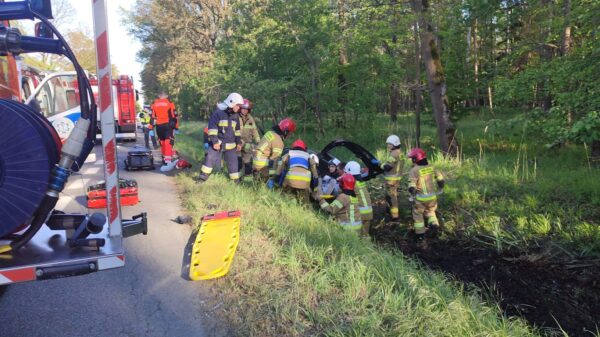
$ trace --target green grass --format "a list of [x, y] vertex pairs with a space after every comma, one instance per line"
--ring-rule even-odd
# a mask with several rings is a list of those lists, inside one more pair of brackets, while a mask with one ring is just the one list
[[[502, 317], [500, 309], [485, 304], [479, 294], [447, 280], [442, 274], [426, 269], [399, 253], [378, 248], [369, 241], [342, 230], [333, 222], [309, 206], [303, 205], [278, 191], [269, 191], [263, 186], [233, 185], [223, 175], [215, 174], [204, 185], [196, 185], [189, 174], [178, 175], [184, 204], [197, 223], [202, 216], [220, 210], [240, 210], [242, 214], [241, 240], [230, 274], [214, 282], [216, 290], [225, 303], [224, 309], [236, 335], [259, 336], [532, 336], [537, 334], [520, 319]], [[177, 149], [195, 162], [202, 156], [200, 124], [189, 124], [183, 128], [183, 134], [178, 137]]]

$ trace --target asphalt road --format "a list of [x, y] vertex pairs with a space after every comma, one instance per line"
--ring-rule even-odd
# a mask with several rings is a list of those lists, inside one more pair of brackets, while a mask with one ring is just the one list
[[[223, 325], [214, 321], [208, 303], [212, 303], [208, 287], [205, 283], [186, 281], [182, 275], [186, 246], [191, 236], [191, 226], [178, 224], [170, 220], [183, 214], [173, 178], [162, 174], [159, 170], [130, 172], [124, 171], [123, 159], [128, 149], [134, 147], [133, 143], [119, 144], [119, 164], [121, 177], [137, 179], [141, 201], [138, 205], [121, 208], [125, 219], [144, 211], [148, 211], [149, 231], [147, 236], [138, 235], [125, 239], [126, 267], [63, 279], [14, 284], [0, 291], [0, 336], [104, 336], [224, 336]], [[82, 170], [82, 174], [71, 178], [59, 205], [69, 211], [81, 212], [87, 210], [81, 205], [85, 203], [84, 193], [85, 187], [103, 178], [101, 148], [96, 146], [96, 160], [89, 160]], [[160, 158], [159, 152], [155, 151], [155, 158]]]

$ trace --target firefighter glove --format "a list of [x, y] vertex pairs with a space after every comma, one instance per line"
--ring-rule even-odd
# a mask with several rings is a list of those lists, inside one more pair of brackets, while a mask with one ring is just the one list
[[274, 181], [273, 179], [269, 179], [267, 182], [267, 188], [269, 189], [273, 189], [274, 187]]
[[374, 159], [371, 160], [371, 163], [374, 165], [378, 166], [380, 165], [380, 161], [374, 158]]
[[318, 186], [318, 179], [317, 177], [313, 177], [311, 178], [310, 187], [313, 188], [314, 188]]
[[443, 189], [445, 185], [445, 181], [443, 180], [439, 180], [438, 179], [437, 184], [440, 189]]
[[387, 172], [393, 169], [393, 167], [392, 166], [388, 164], [384, 164], [383, 166], [383, 170], [386, 172]]
[[416, 193], [416, 188], [414, 187], [409, 187], [408, 192], [412, 195], [414, 196]]

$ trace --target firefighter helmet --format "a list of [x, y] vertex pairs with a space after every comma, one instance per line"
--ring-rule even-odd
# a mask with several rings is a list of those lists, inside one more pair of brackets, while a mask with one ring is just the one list
[[278, 126], [281, 131], [286, 137], [291, 134], [295, 132], [296, 128], [296, 124], [295, 123], [292, 119], [288, 118], [284, 118], [279, 122]]
[[345, 165], [344, 172], [353, 175], [360, 175], [361, 173], [360, 165], [358, 162], [354, 161], [350, 161]]
[[253, 106], [253, 104], [250, 100], [246, 99], [243, 99], [243, 103], [244, 102], [241, 106], [242, 109], [252, 110]]
[[409, 152], [408, 157], [413, 159], [414, 162], [418, 162], [424, 159], [426, 159], [426, 155], [425, 151], [420, 148], [414, 148]]
[[343, 190], [354, 190], [356, 180], [355, 180], [354, 176], [348, 173], [345, 173], [340, 179], [340, 188]]
[[229, 108], [232, 108], [237, 105], [242, 105], [244, 104], [244, 100], [242, 96], [238, 93], [232, 93], [231, 92], [224, 102]]
[[391, 135], [386, 139], [386, 143], [389, 144], [393, 145], [395, 147], [400, 146], [400, 138], [396, 135]]
[[297, 140], [293, 142], [292, 147], [292, 149], [299, 148], [304, 151], [308, 150], [306, 145], [301, 139], [297, 139]]

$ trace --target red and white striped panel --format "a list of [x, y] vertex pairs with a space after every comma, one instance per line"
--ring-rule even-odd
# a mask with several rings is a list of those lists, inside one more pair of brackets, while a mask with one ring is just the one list
[[35, 267], [26, 267], [28, 268], [23, 268], [8, 270], [0, 271], [0, 285], [3, 285], [13, 283], [31, 281], [36, 280]]
[[98, 270], [103, 270], [122, 267], [125, 265], [125, 256], [123, 255], [119, 255], [115, 256], [112, 256], [99, 259], [98, 259], [97, 263], [98, 267]]
[[121, 214], [118, 189], [118, 172], [114, 115], [114, 107], [112, 93], [111, 68], [108, 33], [106, 4], [105, 0], [92, 0], [93, 6], [93, 18], [96, 48], [97, 74], [99, 83], [98, 88], [99, 92], [98, 99], [98, 109], [100, 115], [103, 151], [104, 153], [104, 170], [107, 194], [107, 212], [109, 224], [109, 236], [114, 237], [122, 235], [121, 218]]

